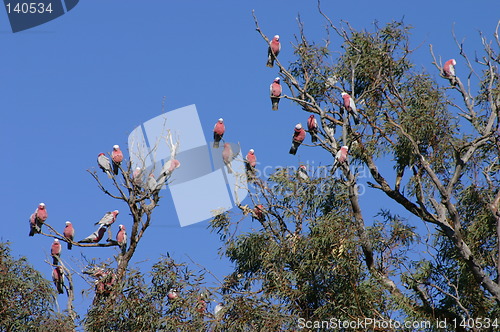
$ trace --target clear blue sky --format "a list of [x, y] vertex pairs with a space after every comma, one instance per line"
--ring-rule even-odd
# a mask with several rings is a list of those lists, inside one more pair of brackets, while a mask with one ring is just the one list
[[[139, 124], [160, 114], [162, 97], [166, 96], [166, 111], [196, 103], [207, 140], [211, 139], [211, 131], [216, 120], [223, 116], [227, 125], [226, 139], [241, 143], [243, 151], [254, 148], [261, 166], [296, 165], [300, 162], [330, 163], [327, 154], [318, 148], [300, 148], [296, 157], [288, 154], [293, 126], [298, 122], [305, 124], [308, 115], [287, 101], [282, 100], [279, 112], [272, 112], [268, 93], [269, 85], [278, 72], [265, 66], [267, 46], [255, 30], [251, 12], [254, 8], [264, 32], [269, 36], [280, 34], [282, 43], [281, 62], [285, 64], [293, 59], [291, 44], [297, 31], [296, 16], [300, 13], [308, 37], [319, 42], [324, 35], [324, 20], [318, 13], [315, 1], [144, 1], [81, 1], [72, 11], [53, 21], [30, 30], [12, 34], [5, 11], [0, 10], [0, 36], [2, 43], [0, 74], [0, 104], [1, 120], [0, 143], [3, 159], [0, 165], [3, 220], [0, 224], [0, 240], [11, 241], [14, 254], [24, 256], [50, 279], [51, 267], [43, 262], [49, 254], [51, 239], [39, 236], [28, 238], [28, 218], [39, 202], [46, 202], [49, 213], [48, 222], [62, 231], [66, 219], [73, 222], [79, 240], [94, 231], [93, 224], [107, 211], [118, 209], [122, 211], [117, 222], [130, 226], [131, 219], [125, 212], [127, 207], [102, 194], [86, 170], [95, 166], [98, 152], [108, 152], [115, 143], [126, 148], [128, 134]], [[370, 28], [373, 21], [385, 22], [402, 19], [413, 27], [411, 45], [418, 50], [412, 60], [436, 75], [427, 45], [432, 42], [436, 54], [446, 59], [459, 56], [451, 35], [453, 23], [458, 39], [465, 38], [470, 55], [480, 48], [478, 30], [491, 37], [499, 18], [500, 6], [497, 0], [472, 2], [428, 1], [353, 1], [349, 2], [323, 1], [323, 9], [333, 21], [346, 20], [356, 29]], [[220, 277], [229, 271], [229, 263], [218, 258], [218, 237], [207, 230], [207, 221], [181, 229], [170, 199], [165, 191], [160, 207], [155, 210], [153, 224], [141, 242], [133, 262], [147, 260], [156, 261], [160, 255], [168, 252], [180, 261], [188, 261], [188, 256]], [[74, 249], [69, 253], [64, 246], [62, 257], [76, 269], [82, 252], [88, 257], [108, 258], [117, 251], [111, 248]], [[379, 208], [367, 194], [362, 199], [368, 204], [365, 211], [367, 217]], [[83, 315], [88, 301], [77, 292], [76, 304]], [[331, 46], [334, 51], [337, 46], [334, 41]]]

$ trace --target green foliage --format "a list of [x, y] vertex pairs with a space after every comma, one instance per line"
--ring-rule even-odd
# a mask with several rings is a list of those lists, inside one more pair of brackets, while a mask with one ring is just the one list
[[[176, 263], [171, 257], [163, 257], [153, 267], [149, 278], [136, 269], [128, 271], [123, 281], [114, 284], [110, 293], [96, 293], [93, 303], [84, 321], [86, 331], [206, 331], [213, 317], [207, 310], [211, 297], [209, 290], [203, 287], [204, 280], [203, 273], [194, 274], [185, 264]], [[176, 290], [177, 298], [169, 299], [168, 293], [172, 290]]]
[[[226, 277], [223, 290], [226, 307], [226, 318], [232, 317], [228, 322], [238, 315], [238, 326], [245, 326], [240, 329], [232, 325], [223, 325], [228, 331], [265, 330], [286, 330], [296, 326], [299, 318], [310, 320], [327, 320], [333, 317], [349, 320], [365, 317], [373, 317], [386, 314], [389, 307], [387, 295], [384, 291], [366, 270], [358, 242], [357, 230], [347, 203], [347, 190], [342, 182], [328, 177], [313, 177], [307, 182], [297, 182], [294, 173], [286, 169], [278, 169], [265, 184], [266, 191], [259, 194], [255, 199], [265, 203], [266, 221], [261, 222], [262, 228], [247, 232], [239, 222], [221, 227], [219, 219], [215, 218], [211, 225], [214, 230], [226, 232], [228, 243], [225, 254], [235, 265], [234, 273]], [[373, 234], [377, 233], [375, 243], [403, 242], [402, 246], [410, 245], [413, 234], [411, 230], [399, 222], [400, 228], [387, 235], [374, 228]]]
[[55, 313], [54, 310], [56, 293], [51, 283], [47, 280], [23, 258], [17, 259], [11, 256], [9, 243], [0, 243], [0, 330], [5, 331], [66, 331], [71, 330], [72, 326], [67, 316]]

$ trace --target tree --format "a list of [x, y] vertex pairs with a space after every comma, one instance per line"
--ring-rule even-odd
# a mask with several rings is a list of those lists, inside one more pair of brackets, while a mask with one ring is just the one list
[[[383, 26], [375, 25], [373, 31], [357, 31], [348, 24], [338, 27], [320, 10], [328, 23], [328, 31], [339, 38], [341, 46], [332, 52], [330, 36], [322, 46], [308, 40], [299, 17], [299, 31], [294, 48], [295, 60], [287, 68], [275, 58], [280, 74], [289, 91], [281, 97], [292, 101], [305, 112], [319, 117], [318, 146], [331, 155], [332, 165], [325, 174], [315, 174], [309, 182], [297, 182], [294, 170], [281, 169], [268, 179], [256, 179], [250, 191], [253, 206], [261, 205], [265, 218], [257, 217], [252, 206], [241, 205], [242, 219], [223, 215], [214, 218], [211, 227], [219, 233], [224, 243], [223, 253], [236, 265], [234, 273], [226, 277], [223, 289], [228, 305], [225, 315], [230, 330], [289, 329], [297, 325], [297, 319], [319, 321], [333, 317], [348, 320], [371, 318], [387, 323], [395, 316], [411, 320], [428, 320], [436, 330], [436, 320], [456, 321], [489, 319], [491, 323], [500, 316], [500, 215], [498, 211], [500, 199], [498, 164], [500, 154], [499, 135], [500, 88], [498, 66], [500, 62], [498, 25], [492, 43], [481, 35], [485, 53], [472, 62], [459, 42], [457, 53], [462, 59], [457, 76], [450, 77], [430, 49], [436, 73], [415, 70], [409, 43], [410, 27], [401, 22], [391, 22]], [[364, 213], [358, 189], [362, 183], [359, 176], [366, 169], [371, 175], [370, 190], [382, 192], [386, 198], [378, 215], [369, 217]], [[361, 124], [355, 125], [340, 96], [348, 92], [358, 106]], [[422, 222], [428, 232], [417, 232], [416, 225], [410, 225], [405, 217], [391, 212], [390, 206], [399, 206]], [[247, 215], [260, 222], [248, 232], [240, 225]], [[341, 146], [349, 147], [347, 162], [337, 162], [335, 158]], [[267, 44], [270, 40], [261, 30], [254, 15], [257, 30]], [[469, 324], [455, 329], [482, 329], [479, 325]], [[432, 77], [441, 75], [444, 85]], [[472, 78], [480, 85], [475, 90]]]
[[[447, 330], [494, 330], [500, 323], [494, 319], [500, 317], [500, 263], [499, 116], [500, 94], [498, 66], [500, 62], [498, 26], [491, 42], [481, 35], [485, 53], [472, 62], [459, 42], [457, 76], [443, 69], [443, 62], [430, 51], [434, 67], [429, 72], [415, 69], [409, 39], [410, 27], [401, 22], [391, 22], [383, 26], [375, 25], [371, 31], [359, 31], [344, 22], [339, 28], [320, 10], [328, 25], [328, 37], [322, 45], [306, 38], [301, 20], [294, 48], [295, 60], [286, 67], [274, 56], [281, 80], [289, 90], [280, 97], [292, 101], [304, 112], [304, 120], [311, 114], [319, 118], [316, 144], [331, 158], [331, 165], [299, 176], [296, 167], [278, 169], [268, 178], [259, 177], [258, 169], [248, 175], [250, 204], [240, 202], [238, 214], [222, 213], [213, 218], [209, 227], [221, 237], [221, 251], [234, 265], [234, 271], [223, 278], [218, 287], [208, 289], [204, 284], [203, 273], [197, 273], [165, 256], [153, 268], [150, 276], [130, 268], [129, 263], [142, 236], [152, 220], [152, 212], [159, 200], [158, 187], [145, 186], [144, 179], [138, 180], [130, 163], [121, 171], [122, 182], [111, 176], [113, 190], [106, 189], [96, 173], [91, 172], [104, 193], [126, 204], [133, 220], [130, 245], [111, 264], [91, 263], [85, 271], [95, 283], [94, 302], [84, 321], [87, 330], [172, 330], [257, 331], [335, 328], [349, 330], [342, 322], [373, 321], [353, 328], [359, 330], [399, 330], [391, 323], [394, 319], [426, 322], [431, 325], [407, 326], [406, 330], [439, 330], [438, 322], [448, 320]], [[360, 192], [363, 171], [370, 174], [368, 193], [383, 193], [379, 214], [367, 215]], [[208, 313], [208, 303], [218, 297], [223, 299], [224, 307], [216, 316]], [[342, 102], [342, 92], [356, 103], [359, 120], [351, 104]], [[49, 225], [44, 223], [53, 233], [45, 235], [67, 241]], [[118, 246], [116, 241], [103, 244], [73, 244], [83, 246]], [[269, 42], [254, 16], [257, 30], [265, 42]], [[332, 51], [332, 37], [341, 47]], [[399, 207], [404, 213], [395, 213], [393, 207]], [[171, 150], [176, 151], [170, 136]]]
[[[155, 169], [158, 162], [147, 168], [146, 159], [156, 155], [159, 142], [147, 153], [140, 149], [132, 150], [139, 154], [134, 158], [140, 164], [134, 164], [131, 157], [122, 163], [122, 157], [117, 163], [111, 154], [111, 160], [102, 152], [98, 157], [98, 165], [109, 178], [111, 185], [104, 184], [96, 170], [88, 170], [103, 193], [125, 204], [132, 217], [132, 226], [129, 236], [114, 240], [111, 233], [111, 227], [120, 211], [109, 212], [96, 224], [99, 228], [96, 232], [84, 240], [78, 242], [72, 238], [66, 237], [46, 221], [42, 222], [39, 234], [56, 239], [61, 243], [66, 242], [71, 245], [85, 248], [98, 247], [120, 247], [120, 253], [114, 257], [114, 261], [92, 261], [88, 263], [84, 270], [78, 272], [89, 276], [85, 279], [95, 288], [93, 305], [84, 321], [88, 330], [101, 330], [102, 326], [114, 326], [108, 328], [121, 330], [122, 326], [119, 321], [125, 320], [128, 315], [138, 315], [140, 308], [127, 302], [125, 307], [121, 306], [122, 297], [140, 298], [142, 289], [139, 287], [142, 276], [136, 272], [128, 271], [130, 262], [142, 237], [152, 221], [152, 214], [160, 199], [160, 190], [168, 181], [172, 173], [178, 164], [175, 158], [179, 143], [174, 141], [170, 131], [166, 130], [165, 136], [157, 139], [163, 139], [169, 148], [170, 155], [160, 170]], [[73, 308], [74, 294], [71, 270], [65, 265], [64, 259], [56, 255], [52, 267], [60, 268], [65, 278], [68, 282], [68, 286], [63, 286], [67, 294], [67, 309], [70, 318], [76, 326], [77, 315]], [[105, 243], [100, 243], [106, 231], [109, 235]], [[108, 322], [109, 316], [117, 317], [117, 321]], [[115, 314], [110, 316], [109, 309]], [[114, 150], [120, 148], [115, 145]], [[171, 168], [171, 163], [176, 166]], [[105, 319], [105, 324], [100, 320]], [[155, 172], [159, 175], [153, 176]], [[119, 228], [124, 231], [124, 227]], [[127, 288], [132, 285], [132, 289]]]
[[59, 314], [55, 312], [56, 306], [56, 293], [51, 283], [44, 278], [39, 271], [35, 270], [27, 261], [24, 257], [17, 259], [11, 256], [9, 243], [0, 243], [0, 330], [5, 331], [67, 331], [72, 330], [73, 322], [67, 313], [63, 314]]

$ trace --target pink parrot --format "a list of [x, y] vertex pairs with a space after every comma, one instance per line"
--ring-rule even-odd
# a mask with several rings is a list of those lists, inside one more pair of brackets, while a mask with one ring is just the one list
[[348, 151], [348, 147], [346, 146], [342, 146], [338, 151], [336, 155], [335, 160], [340, 164], [344, 163], [347, 159]]
[[58, 294], [63, 294], [64, 292], [64, 275], [61, 266], [56, 266], [58, 267], [55, 267], [52, 273], [52, 278], [55, 286], [58, 292]]
[[99, 153], [97, 161], [99, 166], [102, 170], [104, 172], [108, 175], [109, 178], [112, 178], [112, 167], [110, 161], [108, 157], [106, 157], [104, 153]]
[[225, 127], [223, 118], [219, 118], [213, 129], [214, 135], [214, 139], [213, 148], [219, 148], [219, 143], [223, 136], [225, 132]]
[[64, 231], [63, 230], [63, 235], [68, 241], [67, 246], [68, 250], [71, 250], [72, 248], [72, 243], [71, 243], [74, 239], [74, 234], [75, 232], [71, 222], [70, 221], [66, 221], [66, 225]]
[[449, 80], [451, 85], [455, 86], [457, 82], [455, 69], [456, 63], [455, 59], [451, 59], [447, 61], [446, 61], [443, 67], [442, 71], [442, 75]]
[[111, 212], [108, 212], [102, 217], [100, 221], [97, 222], [93, 225], [102, 225], [107, 227], [113, 224], [115, 221], [119, 212], [118, 210], [115, 210]]
[[259, 204], [255, 206], [253, 210], [253, 217], [259, 221], [261, 222], [265, 221], [264, 208], [262, 204]]
[[222, 151], [222, 156], [224, 163], [227, 167], [227, 170], [228, 174], [232, 174], [233, 172], [232, 168], [231, 167], [231, 162], [234, 158], [232, 149], [230, 144], [225, 142], [223, 152]]
[[295, 155], [299, 146], [301, 145], [305, 138], [306, 134], [305, 130], [303, 129], [301, 124], [300, 123], [295, 126], [294, 131], [292, 142], [292, 145], [289, 152], [290, 154]]
[[120, 149], [119, 145], [114, 145], [113, 148], [111, 155], [113, 163], [113, 172], [116, 176], [118, 174], [119, 168], [120, 165], [123, 160], [123, 154], [121, 150]]
[[34, 236], [35, 233], [40, 233], [41, 231], [41, 227], [48, 217], [48, 213], [46, 207], [44, 203], [40, 203], [35, 211], [30, 217], [30, 231], [29, 236]]
[[151, 192], [153, 192], [158, 188], [158, 184], [153, 173], [150, 173], [150, 174], [147, 181], [147, 189]]
[[276, 77], [273, 82], [270, 86], [270, 96], [272, 103], [272, 110], [278, 110], [279, 100], [280, 102], [280, 97], [282, 93], [282, 87], [280, 83], [280, 78]]
[[308, 181], [309, 179], [308, 172], [307, 174], [307, 169], [305, 165], [300, 165], [297, 171], [297, 176], [299, 180], [304, 181]]
[[133, 184], [137, 186], [141, 186], [143, 185], [142, 178], [142, 174], [143, 172], [141, 168], [140, 167], [136, 167], [132, 175], [132, 180]]
[[127, 238], [126, 229], [124, 225], [119, 225], [119, 232], [117, 233], [116, 240], [121, 250], [122, 255], [125, 254], [127, 245]]
[[317, 143], [317, 138], [318, 126], [317, 121], [314, 115], [310, 115], [310, 116], [307, 121], [308, 130], [311, 136], [311, 142], [315, 143], [316, 141]]
[[247, 171], [250, 172], [254, 173], [255, 172], [256, 162], [256, 158], [255, 153], [253, 149], [250, 149], [246, 156], [245, 164], [246, 168]]
[[78, 242], [81, 243], [98, 243], [103, 237], [106, 231], [107, 227], [102, 225], [100, 225], [98, 229], [86, 238]]
[[280, 39], [279, 35], [275, 35], [271, 41], [268, 48], [268, 55], [267, 66], [272, 68], [274, 65], [274, 61], [275, 57], [277, 57], [280, 52], [281, 48], [281, 45], [279, 39]]
[[181, 164], [178, 160], [174, 159], [171, 159], [166, 162], [163, 166], [159, 177], [157, 180], [157, 184], [160, 189], [163, 185], [164, 185], [168, 178], [172, 175], [173, 171], [181, 166]]
[[54, 239], [54, 240], [51, 246], [51, 255], [53, 258], [53, 265], [58, 265], [62, 248], [60, 243], [58, 239]]
[[177, 298], [178, 298], [178, 294], [176, 289], [170, 289], [167, 295], [169, 300], [173, 300]]
[[342, 92], [341, 95], [343, 99], [344, 108], [352, 115], [355, 123], [357, 126], [359, 123], [359, 114], [358, 112], [354, 101], [348, 93]]
[[196, 310], [197, 312], [202, 314], [205, 313], [207, 306], [207, 304], [205, 300], [201, 299], [199, 299], [196, 305]]

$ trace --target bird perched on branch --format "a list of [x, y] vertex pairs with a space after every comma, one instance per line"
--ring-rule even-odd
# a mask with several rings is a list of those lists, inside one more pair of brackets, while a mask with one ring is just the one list
[[231, 165], [231, 162], [234, 158], [233, 152], [230, 144], [225, 142], [224, 147], [222, 154], [222, 158], [225, 165], [226, 165], [228, 174], [232, 174], [233, 172]]
[[215, 306], [214, 311], [214, 315], [217, 319], [221, 319], [222, 315], [222, 310], [224, 307], [223, 303], [219, 303]]
[[102, 225], [107, 227], [113, 224], [115, 221], [119, 212], [118, 210], [115, 210], [111, 212], [107, 212], [100, 220], [93, 225]]
[[292, 145], [289, 151], [290, 154], [295, 155], [299, 146], [301, 145], [305, 138], [306, 134], [305, 130], [303, 129], [301, 124], [300, 123], [295, 126], [292, 141]]
[[279, 103], [281, 94], [282, 94], [282, 87], [280, 83], [280, 78], [276, 77], [273, 82], [270, 86], [270, 96], [272, 104], [272, 110], [278, 110]]
[[114, 144], [112, 153], [111, 155], [113, 163], [113, 172], [116, 176], [118, 174], [119, 168], [120, 165], [123, 160], [123, 154], [121, 150], [120, 149], [119, 145], [115, 145]]
[[359, 114], [358, 112], [354, 101], [350, 95], [342, 91], [341, 95], [343, 99], [344, 108], [353, 116], [354, 122], [357, 126], [359, 123]]
[[110, 161], [108, 157], [106, 157], [104, 153], [100, 153], [98, 156], [97, 161], [99, 166], [102, 170], [104, 172], [107, 174], [109, 178], [112, 178], [112, 173], [111, 175], [112, 169], [112, 167]]
[[171, 159], [166, 162], [163, 166], [160, 175], [157, 180], [157, 188], [159, 188], [163, 186], [168, 178], [172, 175], [173, 171], [181, 166], [181, 164], [178, 160], [174, 159]]
[[40, 203], [35, 211], [30, 217], [29, 221], [30, 225], [30, 231], [29, 236], [34, 236], [35, 233], [40, 233], [41, 231], [41, 227], [48, 217], [48, 213], [46, 207], [44, 203]]
[[62, 248], [60, 243], [58, 239], [54, 239], [54, 240], [51, 246], [51, 255], [53, 258], [53, 265], [58, 265]]
[[143, 184], [142, 178], [143, 172], [143, 171], [141, 167], [136, 167], [132, 175], [132, 181], [135, 186], [137, 186], [141, 187]]
[[214, 131], [214, 139], [213, 148], [219, 148], [219, 143], [223, 136], [225, 132], [225, 127], [223, 118], [219, 118], [217, 122], [214, 126], [213, 133]]
[[150, 173], [146, 185], [147, 183], [147, 188], [150, 192], [154, 192], [157, 188], [158, 190], [158, 184], [153, 173]]
[[173, 300], [177, 298], [178, 298], [178, 294], [176, 289], [170, 289], [167, 295], [167, 296], [169, 300]]
[[121, 250], [122, 255], [125, 254], [127, 245], [127, 238], [126, 229], [124, 225], [119, 225], [119, 232], [117, 233], [116, 240]]
[[456, 74], [455, 69], [456, 63], [455, 59], [449, 59], [451, 60], [446, 61], [443, 67], [442, 71], [442, 75], [449, 80], [451, 85], [454, 86], [457, 84]]
[[337, 162], [340, 164], [344, 163], [347, 159], [348, 151], [348, 146], [342, 146], [338, 151], [335, 158], [336, 162]]
[[253, 149], [250, 149], [246, 156], [245, 161], [245, 167], [247, 172], [247, 176], [249, 176], [250, 177], [255, 175], [256, 159], [255, 153]]
[[75, 240], [74, 239], [74, 234], [75, 232], [71, 222], [70, 221], [66, 221], [66, 225], [64, 231], [63, 230], [63, 235], [68, 241], [67, 246], [68, 250], [70, 250], [72, 249], [72, 245], [71, 241]]
[[309, 179], [308, 172], [307, 174], [307, 169], [305, 165], [300, 165], [297, 171], [297, 178], [301, 181], [308, 181]]
[[264, 222], [265, 221], [264, 208], [262, 204], [259, 204], [255, 206], [253, 210], [253, 214], [252, 217], [256, 219], [260, 222]]
[[56, 266], [58, 267], [55, 267], [52, 273], [52, 278], [57, 291], [58, 291], [58, 294], [63, 294], [64, 292], [64, 275], [61, 266]]
[[267, 66], [272, 68], [274, 65], [274, 61], [280, 52], [281, 48], [281, 45], [279, 39], [280, 39], [279, 35], [275, 35], [271, 41], [270, 42], [268, 49], [268, 55]]
[[314, 115], [312, 114], [311, 114], [308, 119], [307, 122], [308, 130], [311, 136], [311, 142], [313, 143], [317, 142], [317, 138], [318, 126], [317, 121]]
[[102, 225], [100, 225], [98, 229], [86, 238], [78, 242], [81, 243], [98, 243], [103, 237], [106, 231], [107, 227]]

